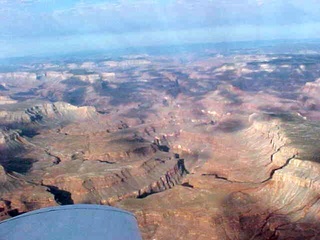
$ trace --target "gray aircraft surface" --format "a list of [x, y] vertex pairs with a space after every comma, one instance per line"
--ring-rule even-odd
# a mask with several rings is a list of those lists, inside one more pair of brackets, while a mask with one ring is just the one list
[[1, 222], [0, 225], [0, 240], [86, 240], [141, 240], [141, 236], [138, 228], [136, 219], [134, 215], [128, 212], [115, 208], [106, 206], [81, 204], [79, 205], [68, 205], [56, 207], [51, 207], [29, 212]]

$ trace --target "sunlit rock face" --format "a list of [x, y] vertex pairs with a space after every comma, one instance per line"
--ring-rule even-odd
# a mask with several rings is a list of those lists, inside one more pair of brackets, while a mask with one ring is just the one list
[[144, 239], [314, 239], [319, 235], [319, 153], [320, 139], [318, 82], [320, 77], [318, 56], [286, 55], [269, 54], [251, 55], [246, 52], [223, 55], [210, 54], [206, 51], [201, 54], [185, 54], [182, 61], [179, 56], [156, 56], [124, 57], [120, 59], [82, 61], [25, 65], [23, 69], [0, 75], [0, 82], [6, 89], [0, 92], [0, 203], [1, 219], [46, 206], [80, 203], [91, 203], [117, 206], [135, 212]]
[[0, 111], [0, 120], [2, 124], [9, 124], [22, 123], [26, 124], [34, 122], [38, 122], [46, 120], [50, 120], [59, 119], [62, 121], [73, 120], [78, 119], [78, 120], [94, 117], [94, 115], [97, 115], [93, 107], [78, 107], [62, 102], [50, 103], [44, 102], [34, 103], [30, 102], [29, 104], [27, 103], [11, 105], [7, 109], [5, 105]]

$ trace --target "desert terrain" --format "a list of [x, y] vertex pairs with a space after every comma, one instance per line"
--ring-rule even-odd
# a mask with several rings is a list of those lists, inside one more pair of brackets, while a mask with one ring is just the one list
[[84, 203], [110, 205], [133, 212], [137, 218], [143, 238], [160, 240], [169, 239], [320, 239], [320, 148], [320, 56], [318, 52], [298, 52], [269, 49], [263, 50], [244, 49], [229, 51], [215, 51], [209, 48], [199, 52], [186, 52], [175, 54], [135, 54], [109, 58], [105, 57], [32, 61], [1, 66], [0, 80], [0, 216], [4, 219], [47, 206]]

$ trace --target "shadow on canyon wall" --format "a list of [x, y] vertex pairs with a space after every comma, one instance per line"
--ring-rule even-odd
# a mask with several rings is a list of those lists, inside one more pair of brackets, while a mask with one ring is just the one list
[[248, 194], [243, 192], [236, 192], [229, 195], [223, 202], [224, 210], [222, 221], [220, 218], [214, 220], [219, 224], [228, 223], [225, 230], [226, 237], [229, 239], [250, 240], [269, 240], [288, 239], [292, 240], [311, 239], [317, 239], [317, 233], [320, 229], [320, 224], [314, 219], [304, 219], [303, 222], [294, 222], [289, 219], [289, 215], [280, 211], [276, 211], [261, 203], [256, 199], [255, 199]]

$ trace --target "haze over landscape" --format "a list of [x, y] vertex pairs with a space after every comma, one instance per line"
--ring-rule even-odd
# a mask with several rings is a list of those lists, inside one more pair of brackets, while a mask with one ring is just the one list
[[211, 0], [197, 1], [181, 0], [177, 1], [159, 0], [148, 1], [142, 0], [130, 1], [132, 0], [109, 1], [95, 0], [91, 1], [81, 0], [68, 0], [64, 1], [52, 0], [1, 0], [0, 19], [0, 57], [52, 54], [92, 50], [105, 50], [121, 48], [192, 43], [201, 43], [247, 41], [281, 39], [307, 39], [318, 38], [320, 31], [320, 3], [315, 0], [276, 0], [231, 0], [215, 1]]
[[[44, 207], [74, 204], [97, 204], [114, 206], [131, 212], [136, 216], [143, 239], [199, 239], [237, 239], [241, 240], [294, 239], [320, 239], [320, 156], [320, 42], [317, 38], [320, 30], [320, 3], [314, 0], [300, 1], [273, 0], [175, 1], [116, 1], [0, 0], [0, 219], [4, 220]], [[0, 239], [10, 239], [10, 232], [0, 232]]]

